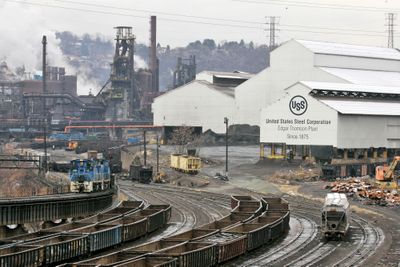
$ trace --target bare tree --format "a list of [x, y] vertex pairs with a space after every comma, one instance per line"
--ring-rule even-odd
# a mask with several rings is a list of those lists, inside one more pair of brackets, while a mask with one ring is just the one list
[[173, 130], [170, 141], [175, 147], [175, 153], [178, 153], [182, 154], [186, 151], [187, 147], [188, 144], [194, 140], [193, 129], [192, 127], [184, 126], [178, 128]]

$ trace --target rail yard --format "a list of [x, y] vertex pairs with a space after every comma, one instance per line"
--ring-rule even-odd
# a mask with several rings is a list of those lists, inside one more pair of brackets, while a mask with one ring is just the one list
[[[397, 244], [400, 240], [396, 230], [397, 224], [396, 207], [369, 206], [350, 197], [351, 211], [348, 232], [340, 239], [325, 239], [321, 227], [322, 198], [330, 191], [322, 189], [329, 181], [298, 182], [282, 185], [273, 180], [277, 170], [290, 169], [296, 172], [297, 164], [285, 165], [274, 163], [257, 163], [256, 147], [231, 146], [231, 169], [229, 182], [207, 175], [223, 167], [224, 147], [202, 147], [201, 157], [214, 163], [204, 166], [198, 174], [187, 174], [171, 169], [166, 169], [167, 176], [202, 176], [210, 182], [206, 185], [179, 185], [171, 183], [154, 183], [146, 184], [134, 181], [128, 176], [118, 176], [116, 183], [119, 187], [111, 189], [115, 197], [102, 203], [98, 200], [100, 196], [110, 196], [108, 189], [102, 192], [62, 194], [54, 196], [39, 196], [27, 199], [20, 198], [13, 201], [3, 199], [1, 203], [2, 218], [9, 218], [4, 223], [3, 233], [8, 233], [1, 239], [0, 258], [1, 266], [116, 266], [137, 266], [133, 264], [166, 264], [161, 266], [294, 266], [395, 266], [397, 259]], [[172, 146], [161, 147], [159, 158], [168, 159]], [[153, 145], [148, 146], [148, 163], [154, 162]], [[13, 224], [19, 226], [19, 232], [9, 227]], [[89, 204], [88, 198], [93, 198], [96, 204]], [[22, 205], [36, 208], [30, 211]], [[73, 154], [60, 149], [59, 153]], [[74, 206], [68, 208], [63, 202]], [[38, 226], [38, 221], [47, 222]], [[51, 207], [51, 202], [59, 208]], [[41, 214], [46, 217], [33, 217]], [[71, 203], [71, 197], [76, 204]], [[41, 206], [41, 202], [48, 203]]]
[[[189, 3], [179, 0], [155, 4], [156, 1], [119, 1], [112, 6], [79, 1], [0, 1], [0, 31], [4, 39], [0, 44], [0, 267], [110, 267], [313, 266], [365, 266], [400, 267], [400, 51], [394, 44], [395, 15], [389, 8], [393, 3], [385, 2], [385, 7], [308, 3], [289, 0], [279, 4], [274, 1], [211, 1], [204, 9], [205, 0]], [[385, 12], [388, 37], [387, 47], [380, 46], [382, 30], [355, 29], [327, 26], [329, 15], [359, 11], [353, 18], [377, 21], [376, 15]], [[283, 40], [276, 44], [279, 17], [269, 16], [266, 23], [256, 22], [262, 9], [252, 7], [262, 4], [268, 6], [268, 12], [282, 12], [275, 5], [284, 7]], [[259, 33], [266, 24], [271, 43], [260, 45], [242, 38], [252, 31]], [[315, 22], [318, 26], [297, 24], [300, 19], [318, 20], [319, 15], [326, 20]], [[340, 16], [335, 22], [347, 21], [347, 28], [356, 22]], [[235, 27], [233, 31], [218, 32], [215, 27]], [[240, 42], [227, 40], [236, 34], [240, 34]], [[192, 34], [205, 40], [188, 40]], [[172, 47], [183, 40], [189, 43]], [[320, 37], [326, 31], [330, 38]], [[205, 36], [200, 27], [207, 27]]]

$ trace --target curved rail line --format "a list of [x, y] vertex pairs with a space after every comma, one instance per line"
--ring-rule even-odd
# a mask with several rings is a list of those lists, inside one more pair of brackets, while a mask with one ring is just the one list
[[150, 198], [156, 199], [162, 203], [169, 203], [176, 207], [175, 211], [177, 212], [180, 218], [179, 222], [169, 227], [159, 235], [149, 240], [158, 239], [164, 237], [166, 237], [178, 232], [182, 229], [190, 228], [194, 226], [196, 221], [196, 216], [192, 210], [186, 208], [175, 201], [171, 201], [171, 198], [168, 198], [168, 201], [161, 197], [156, 195], [156, 193], [152, 191], [129, 193], [128, 190], [123, 190], [131, 197], [138, 199], [142, 199], [144, 201], [148, 202], [148, 199]]
[[291, 218], [290, 225], [290, 229], [287, 236], [285, 237], [279, 245], [273, 247], [264, 253], [260, 256], [253, 259], [247, 261], [243, 263], [243, 266], [272, 266], [277, 263], [293, 255], [306, 246], [316, 237], [317, 233], [317, 229], [316, 225], [314, 221], [304, 216], [300, 216], [296, 214]]
[[[133, 189], [133, 192], [123, 189], [123, 192], [133, 198], [147, 200], [153, 198], [158, 200], [163, 203], [168, 203], [176, 207], [175, 211], [179, 214], [180, 218], [179, 222], [175, 225], [166, 229], [163, 233], [155, 238], [166, 237], [179, 232], [192, 228], [196, 225], [202, 213], [207, 218], [207, 222], [210, 222], [218, 218], [223, 217], [223, 213], [218, 210], [222, 207], [228, 211], [231, 207], [226, 203], [230, 196], [219, 197], [220, 199], [216, 201], [216, 194], [209, 194], [206, 192], [201, 192], [193, 190], [189, 190], [190, 192], [183, 191], [179, 188], [170, 188], [166, 187], [161, 188], [157, 186], [151, 185], [132, 184], [122, 183], [121, 185], [126, 188]], [[134, 192], [139, 188], [143, 190]], [[197, 210], [201, 210], [201, 212], [196, 212]]]
[[[360, 230], [361, 233], [351, 248], [351, 252], [346, 256], [335, 263], [333, 266], [359, 266], [379, 248], [384, 239], [384, 232], [378, 227], [373, 226], [361, 217], [353, 213], [351, 221], [357, 225], [355, 229]], [[334, 251], [343, 244], [341, 242], [333, 241], [321, 242], [299, 258], [294, 260], [284, 266], [311, 266], [320, 264], [333, 253]], [[291, 205], [298, 208], [297, 212], [300, 212], [314, 216], [319, 216], [314, 214], [311, 210], [316, 208], [316, 203], [305, 202], [301, 204]]]
[[85, 194], [64, 194], [25, 198], [0, 199], [0, 225], [5, 225], [20, 224], [54, 220], [75, 217], [87, 216], [98, 212], [110, 206], [112, 203], [114, 191], [112, 189], [107, 191]]
[[354, 250], [341, 260], [337, 262], [334, 266], [359, 266], [368, 258], [373, 255], [373, 252], [377, 250], [384, 240], [384, 233], [380, 228], [372, 226], [369, 222], [357, 215], [353, 215], [352, 221], [356, 222], [360, 227], [363, 233], [361, 241], [358, 245], [356, 249]]

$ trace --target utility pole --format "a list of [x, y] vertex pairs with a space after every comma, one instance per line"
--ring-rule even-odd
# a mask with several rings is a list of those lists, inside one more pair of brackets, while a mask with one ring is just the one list
[[277, 30], [277, 25], [279, 25], [279, 17], [273, 16], [267, 16], [269, 17], [265, 17], [270, 21], [268, 23], [268, 20], [266, 24], [269, 25], [266, 31], [269, 32], [269, 53], [277, 47], [276, 40], [277, 35], [276, 32], [280, 30], [278, 28]]
[[394, 46], [394, 25], [395, 27], [394, 21], [396, 18], [396, 14], [392, 13], [387, 13], [386, 16], [387, 22], [386, 26], [388, 26], [388, 48], [393, 48]]
[[156, 147], [156, 166], [157, 164], [156, 169], [156, 173], [158, 176], [159, 172], [159, 137], [157, 134]]
[[[45, 174], [47, 171], [47, 118], [46, 98], [44, 96], [43, 98], [43, 111], [44, 125], [43, 129], [44, 141], [44, 166]], [[42, 39], [43, 50], [42, 55], [42, 76], [43, 94], [45, 95], [47, 91], [46, 84], [46, 53], [47, 39], [45, 35], [44, 35]]]
[[147, 155], [146, 140], [146, 131], [143, 131], [143, 139], [144, 155], [144, 166], [148, 165], [147, 164]]
[[226, 149], [225, 154], [226, 158], [225, 163], [225, 176], [228, 177], [228, 127], [229, 119], [226, 117], [224, 117], [224, 122], [226, 126], [225, 143]]

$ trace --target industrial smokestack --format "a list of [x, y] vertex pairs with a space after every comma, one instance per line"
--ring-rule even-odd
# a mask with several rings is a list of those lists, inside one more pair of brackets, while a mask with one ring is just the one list
[[152, 74], [152, 91], [159, 91], [159, 79], [158, 75], [159, 71], [159, 63], [158, 63], [156, 47], [157, 46], [156, 35], [156, 16], [151, 16], [150, 19], [150, 47], [149, 60], [149, 64], [150, 70]]
[[[43, 165], [44, 170], [44, 174], [46, 174], [47, 170], [47, 129], [48, 117], [46, 105], [46, 99], [47, 98], [43, 97], [43, 116], [44, 122], [43, 126], [44, 144], [44, 162], [43, 160], [44, 166]], [[42, 55], [42, 78], [43, 94], [47, 94], [46, 81], [47, 77], [46, 70], [47, 70], [46, 65], [47, 60], [46, 57], [47, 37], [44, 35], [42, 39], [42, 44], [43, 48]]]

